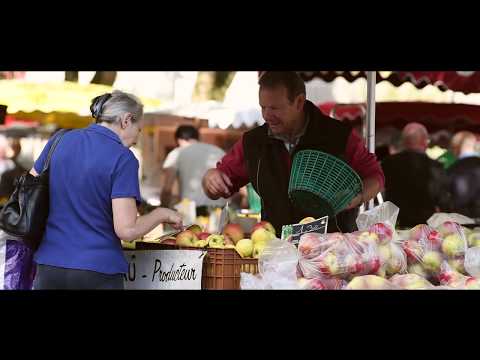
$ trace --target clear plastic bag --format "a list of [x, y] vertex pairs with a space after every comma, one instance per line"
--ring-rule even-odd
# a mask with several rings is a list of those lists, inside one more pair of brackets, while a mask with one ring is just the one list
[[447, 286], [454, 289], [471, 289], [480, 290], [480, 279], [471, 276], [467, 276], [460, 273], [452, 268], [448, 263], [449, 262], [444, 261], [441, 266], [441, 271], [439, 277], [439, 281], [441, 286]]
[[392, 283], [400, 288], [409, 290], [420, 289], [432, 289], [434, 286], [427, 280], [423, 277], [416, 274], [397, 274], [390, 278], [390, 280]]
[[335, 278], [321, 277], [322, 278], [309, 279], [303, 278], [299, 278], [298, 281], [301, 289], [310, 290], [340, 290], [346, 287], [348, 283], [344, 280]]
[[268, 242], [258, 260], [259, 272], [257, 276], [241, 273], [241, 278], [240, 285], [241, 289], [301, 289], [297, 277], [298, 255], [297, 248], [293, 244], [276, 238]]
[[[380, 269], [381, 264], [375, 237], [369, 237], [367, 232], [363, 233], [358, 232], [350, 234], [349, 233], [343, 234], [336, 233], [323, 235], [319, 235], [320, 239], [323, 237], [323, 241], [318, 241], [318, 247], [311, 250], [305, 257], [304, 252], [300, 251], [300, 256], [299, 265], [301, 272], [305, 278], [310, 279], [329, 277], [335, 277], [343, 279], [347, 279], [357, 275], [363, 275], [375, 273]], [[311, 236], [307, 238], [303, 236], [300, 239], [299, 250], [304, 248], [304, 242], [310, 242]]]
[[467, 273], [472, 276], [480, 278], [480, 247], [478, 246], [468, 248], [465, 255], [464, 266]]
[[407, 270], [407, 262], [406, 255], [403, 251], [401, 237], [396, 233], [395, 229], [396, 223], [400, 209], [391, 202], [388, 201], [376, 207], [359, 215], [356, 221], [359, 230], [376, 234], [378, 237], [378, 248], [381, 264], [378, 274], [383, 277], [387, 276], [391, 276], [398, 273], [405, 273]]
[[390, 281], [382, 277], [374, 275], [366, 275], [364, 276], [358, 276], [352, 279], [348, 284], [345, 289], [350, 290], [390, 290], [401, 289], [396, 285]]
[[468, 246], [464, 228], [458, 224], [449, 221], [443, 223], [435, 229], [425, 224], [418, 225], [408, 231], [408, 238], [402, 243], [403, 249], [407, 255], [408, 267], [408, 272], [413, 273], [426, 278], [437, 283], [441, 270], [441, 266], [444, 261], [448, 263], [450, 267], [460, 273], [465, 274], [464, 262], [465, 254]]

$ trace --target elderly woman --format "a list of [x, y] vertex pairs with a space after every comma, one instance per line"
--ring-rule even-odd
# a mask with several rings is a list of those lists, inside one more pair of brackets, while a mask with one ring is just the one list
[[[94, 99], [90, 109], [97, 123], [83, 129], [73, 130], [64, 134], [54, 152], [50, 164], [50, 211], [43, 240], [34, 257], [38, 265], [33, 289], [123, 289], [123, 274], [127, 272], [127, 262], [123, 254], [120, 240], [132, 241], [144, 235], [161, 223], [171, 224], [175, 228], [180, 228], [182, 224], [181, 216], [177, 212], [164, 208], [158, 208], [146, 215], [137, 217], [137, 205], [140, 201], [140, 196], [138, 175], [139, 163], [129, 148], [136, 143], [142, 124], [143, 106], [137, 98], [124, 92], [115, 91], [111, 94], [105, 94]], [[52, 142], [51, 138], [30, 172], [36, 176], [42, 169]]]

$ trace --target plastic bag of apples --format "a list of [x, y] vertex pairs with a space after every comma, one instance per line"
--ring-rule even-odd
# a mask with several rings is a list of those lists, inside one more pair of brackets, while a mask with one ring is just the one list
[[461, 274], [466, 274], [464, 263], [465, 261], [465, 255], [468, 248], [468, 244], [465, 229], [460, 225], [453, 222], [447, 221], [435, 229], [425, 224], [418, 225], [411, 229], [407, 234], [407, 238], [403, 241], [402, 246], [407, 255], [408, 267], [408, 272], [414, 274], [421, 276], [435, 283], [440, 283], [440, 278], [443, 263], [446, 262], [450, 268]]
[[[350, 233], [314, 234], [316, 233], [305, 234], [301, 237], [298, 248], [300, 257], [298, 271], [299, 278], [314, 279], [336, 278], [350, 281], [353, 277], [367, 275], [377, 275], [381, 277], [406, 272], [407, 265], [406, 256], [396, 236], [394, 229], [399, 210], [393, 203], [387, 202], [357, 217], [358, 232]], [[334, 288], [338, 288], [338, 284], [334, 284]]]

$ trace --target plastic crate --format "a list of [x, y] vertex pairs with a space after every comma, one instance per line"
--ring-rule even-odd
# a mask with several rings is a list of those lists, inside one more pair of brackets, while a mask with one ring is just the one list
[[202, 288], [209, 290], [236, 290], [240, 289], [240, 273], [243, 272], [254, 274], [258, 274], [258, 259], [243, 258], [233, 249], [219, 249], [207, 248], [208, 253], [205, 260], [202, 277]]
[[333, 217], [345, 208], [362, 190], [363, 185], [361, 179], [358, 175], [347, 163], [340, 159], [324, 152], [313, 150], [302, 150], [295, 155], [292, 166], [290, 177], [288, 193], [292, 203], [308, 212], [311, 216], [318, 217], [326, 216]]

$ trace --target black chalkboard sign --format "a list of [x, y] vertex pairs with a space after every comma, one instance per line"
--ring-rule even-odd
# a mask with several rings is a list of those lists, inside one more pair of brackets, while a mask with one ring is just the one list
[[310, 233], [317, 233], [326, 234], [328, 226], [328, 216], [326, 216], [305, 224], [298, 224], [286, 225], [282, 227], [282, 233], [281, 238], [288, 241], [293, 243], [294, 245], [298, 245], [300, 238], [303, 234]]

